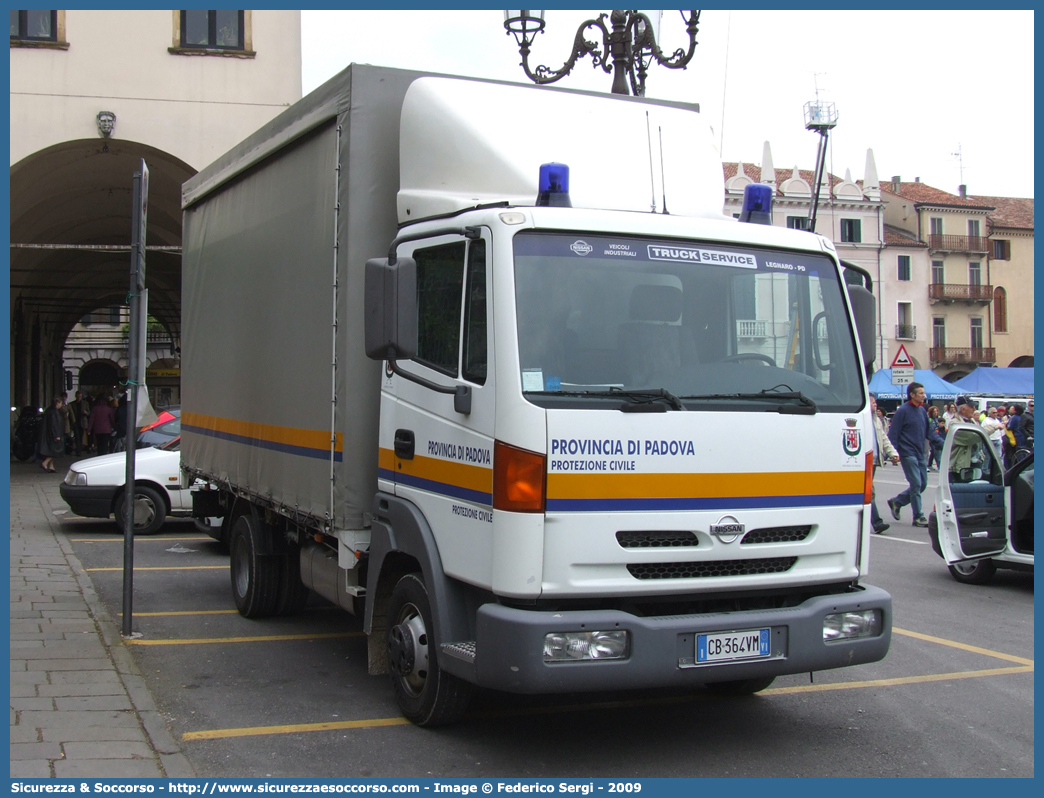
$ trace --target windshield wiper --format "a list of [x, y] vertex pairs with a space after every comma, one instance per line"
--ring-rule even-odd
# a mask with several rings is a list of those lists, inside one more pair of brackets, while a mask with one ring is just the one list
[[620, 408], [625, 412], [642, 412], [638, 408], [646, 407], [659, 400], [666, 402], [670, 407], [676, 410], [685, 410], [680, 398], [663, 388], [639, 389], [623, 389], [612, 387], [608, 390], [611, 395], [619, 395], [634, 401], [634, 405], [625, 405]]
[[681, 401], [677, 396], [663, 388], [647, 389], [623, 389], [616, 386], [609, 386], [607, 390], [570, 390], [548, 391], [524, 391], [526, 395], [585, 397], [621, 398], [632, 400], [632, 404], [624, 404], [620, 409], [625, 412], [659, 412], [667, 409], [663, 404], [653, 404], [659, 401], [666, 402], [672, 409], [679, 410], [685, 409]]
[[[790, 390], [785, 384], [753, 393], [710, 394], [682, 396], [681, 399], [698, 401], [703, 400], [736, 400], [775, 401], [780, 399], [798, 401], [797, 405], [788, 404], [780, 405], [777, 411], [783, 414], [814, 414], [819, 410], [814, 401], [799, 391]], [[785, 391], [778, 390], [780, 387], [789, 389]]]

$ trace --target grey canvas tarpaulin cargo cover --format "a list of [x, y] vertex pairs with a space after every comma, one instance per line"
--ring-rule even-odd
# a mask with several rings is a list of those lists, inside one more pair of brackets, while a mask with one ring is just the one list
[[376, 488], [381, 364], [364, 356], [363, 276], [365, 260], [385, 253], [396, 232], [400, 110], [407, 87], [422, 74], [353, 64], [188, 181], [183, 188], [182, 462], [186, 468], [293, 515], [307, 516], [331, 528], [362, 529]]

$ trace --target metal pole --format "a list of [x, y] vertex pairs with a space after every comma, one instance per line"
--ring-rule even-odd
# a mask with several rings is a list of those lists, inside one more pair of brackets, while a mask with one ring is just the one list
[[142, 297], [145, 281], [145, 231], [147, 219], [148, 171], [146, 163], [141, 160], [141, 171], [134, 174], [133, 185], [130, 278], [128, 301], [130, 312], [130, 324], [128, 333], [127, 398], [125, 441], [126, 468], [123, 518], [124, 524], [123, 616], [122, 635], [129, 638], [133, 632], [133, 583], [135, 483], [135, 457], [137, 422], [137, 393], [143, 377], [139, 363], [141, 344], [141, 331], [146, 321], [142, 318]]
[[825, 165], [828, 131], [824, 129], [820, 130], [821, 139], [818, 153], [815, 176], [815, 185], [813, 188], [813, 199], [810, 217], [810, 223], [809, 227], [810, 231], [815, 232], [816, 228], [816, 220], [819, 201], [820, 188]]

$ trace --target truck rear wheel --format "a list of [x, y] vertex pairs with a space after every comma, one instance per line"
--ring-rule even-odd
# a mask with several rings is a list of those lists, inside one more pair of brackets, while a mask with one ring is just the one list
[[433, 726], [449, 724], [459, 719], [466, 710], [471, 691], [471, 684], [439, 669], [437, 658], [437, 644], [432, 633], [432, 617], [427, 590], [419, 574], [408, 574], [400, 579], [393, 590], [387, 611], [388, 625], [387, 633], [389, 668], [396, 697], [403, 715], [418, 726]]
[[775, 676], [710, 683], [704, 685], [712, 693], [724, 696], [742, 696], [754, 694], [769, 687], [773, 683]]
[[280, 577], [280, 557], [258, 554], [261, 545], [259, 524], [249, 513], [240, 516], [233, 526], [230, 543], [230, 568], [233, 596], [240, 614], [248, 618], [260, 618], [272, 615], [276, 607]]

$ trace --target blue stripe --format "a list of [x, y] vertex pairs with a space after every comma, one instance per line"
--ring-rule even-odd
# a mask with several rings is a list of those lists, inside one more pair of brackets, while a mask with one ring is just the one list
[[673, 498], [595, 499], [547, 499], [547, 512], [585, 512], [694, 510], [764, 509], [802, 507], [862, 505], [862, 494], [828, 494], [822, 495], [768, 497], [726, 497], [704, 498], [695, 497]]
[[[329, 461], [330, 451], [279, 443], [256, 438], [252, 438], [214, 430], [183, 424], [181, 429], [191, 431], [205, 436], [229, 441], [255, 447], [293, 455]], [[343, 462], [343, 452], [334, 452], [334, 462]]]
[[492, 494], [465, 488], [436, 481], [394, 472], [388, 469], [378, 469], [378, 477], [391, 480], [403, 485], [420, 489], [442, 495], [488, 506], [492, 506]]

